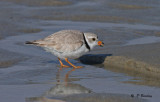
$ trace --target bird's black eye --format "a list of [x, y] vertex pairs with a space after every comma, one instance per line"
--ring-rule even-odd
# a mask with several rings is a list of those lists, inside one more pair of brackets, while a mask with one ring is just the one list
[[93, 38], [91, 39], [94, 41], [97, 39]]

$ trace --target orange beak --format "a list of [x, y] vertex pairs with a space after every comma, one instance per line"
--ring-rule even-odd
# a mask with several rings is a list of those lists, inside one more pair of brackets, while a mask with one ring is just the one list
[[98, 41], [98, 45], [102, 47], [104, 46], [104, 43], [102, 41]]

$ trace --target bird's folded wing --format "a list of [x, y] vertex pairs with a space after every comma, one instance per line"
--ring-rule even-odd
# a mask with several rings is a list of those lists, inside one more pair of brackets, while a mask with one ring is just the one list
[[76, 31], [72, 32], [67, 31], [65, 32], [58, 32], [53, 34], [49, 36], [44, 39], [35, 41], [35, 44], [36, 42], [38, 46], [53, 48], [55, 50], [59, 52], [71, 52], [76, 50], [80, 48], [83, 44], [84, 43], [83, 34], [82, 32], [77, 32], [79, 31], [75, 32]]
[[71, 44], [76, 43], [80, 41], [84, 41], [83, 36], [83, 32], [82, 32], [75, 30], [64, 30], [57, 32], [49, 36], [44, 39], [46, 41], [53, 41], [57, 43], [67, 44]]

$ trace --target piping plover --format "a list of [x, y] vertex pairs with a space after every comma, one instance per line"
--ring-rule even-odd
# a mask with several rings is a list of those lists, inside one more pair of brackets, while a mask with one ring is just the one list
[[93, 47], [97, 45], [102, 46], [105, 44], [101, 41], [98, 41], [98, 36], [96, 34], [92, 33], [84, 33], [80, 31], [76, 30], [62, 30], [60, 31], [55, 33], [43, 39], [31, 41], [27, 41], [26, 44], [31, 44], [42, 47], [48, 52], [50, 52], [56, 56], [57, 56], [59, 61], [61, 65], [61, 67], [70, 67], [68, 66], [63, 64], [61, 60], [61, 59], [65, 59], [66, 62], [70, 64], [73, 68], [81, 68], [81, 66], [76, 66], [72, 64], [72, 63], [68, 61], [68, 58], [74, 59], [78, 58], [84, 54], [85, 53], [93, 49]]

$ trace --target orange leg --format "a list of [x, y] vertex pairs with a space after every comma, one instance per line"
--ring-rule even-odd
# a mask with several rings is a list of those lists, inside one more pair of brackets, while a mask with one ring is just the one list
[[59, 57], [58, 59], [61, 65], [61, 67], [70, 67], [68, 66], [63, 64], [61, 60], [60, 59]]
[[67, 86], [69, 78], [69, 74], [70, 75], [72, 71], [75, 71], [75, 68], [71, 69], [73, 70], [68, 71], [66, 75], [65, 76], [65, 85]]
[[70, 64], [73, 68], [82, 68], [82, 66], [76, 66], [71, 63], [71, 61], [70, 63], [66, 57], [65, 60], [65, 61]]

